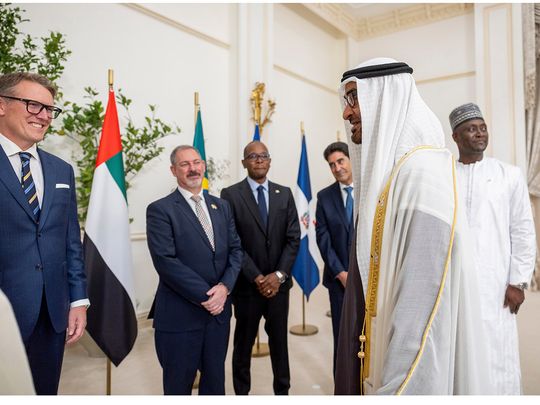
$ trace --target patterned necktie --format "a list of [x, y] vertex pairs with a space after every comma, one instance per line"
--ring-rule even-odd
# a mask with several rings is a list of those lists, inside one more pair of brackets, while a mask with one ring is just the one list
[[344, 188], [344, 189], [347, 193], [346, 201], [345, 206], [347, 216], [349, 223], [351, 223], [353, 215], [353, 207], [354, 203], [352, 195], [352, 190], [354, 189], [350, 186], [349, 186]]
[[20, 152], [21, 166], [21, 185], [36, 220], [38, 222], [40, 214], [40, 209], [39, 202], [37, 196], [37, 191], [32, 176], [30, 169], [30, 161], [31, 155], [27, 152]]
[[261, 185], [257, 187], [258, 192], [258, 196], [257, 196], [259, 211], [265, 228], [266, 230], [268, 219], [268, 214], [265, 197], [264, 194], [264, 189], [263, 185]]
[[201, 197], [198, 195], [192, 195], [191, 198], [195, 203], [195, 207], [196, 215], [209, 241], [211, 245], [213, 250], [215, 251], [214, 238], [213, 230], [211, 225], [201, 205]]

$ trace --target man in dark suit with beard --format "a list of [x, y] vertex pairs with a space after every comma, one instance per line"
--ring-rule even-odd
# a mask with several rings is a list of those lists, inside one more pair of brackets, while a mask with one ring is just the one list
[[231, 210], [227, 202], [203, 192], [202, 187], [205, 164], [197, 150], [190, 146], [179, 146], [171, 153], [171, 171], [177, 180], [178, 188], [171, 194], [149, 205], [147, 212], [147, 233], [149, 250], [160, 279], [153, 308], [156, 353], [163, 370], [164, 394], [190, 395], [197, 369], [201, 372], [199, 394], [225, 394], [225, 377], [224, 366], [230, 329], [231, 303], [228, 296], [232, 290], [240, 269], [242, 253]]
[[236, 325], [234, 336], [233, 367], [233, 380], [236, 395], [248, 395], [251, 386], [250, 369], [252, 347], [255, 341], [261, 317], [265, 317], [265, 330], [268, 335], [271, 360], [274, 377], [273, 386], [275, 395], [287, 395], [290, 387], [290, 377], [287, 340], [287, 326], [289, 302], [289, 291], [292, 285], [290, 273], [296, 257], [300, 241], [300, 230], [295, 203], [290, 189], [268, 181], [267, 176], [271, 161], [267, 148], [263, 143], [254, 140], [245, 147], [242, 163], [248, 172], [248, 177], [242, 181], [223, 190], [220, 196], [229, 202], [233, 210], [237, 229], [244, 249], [244, 256], [241, 273], [233, 293], [233, 300]]

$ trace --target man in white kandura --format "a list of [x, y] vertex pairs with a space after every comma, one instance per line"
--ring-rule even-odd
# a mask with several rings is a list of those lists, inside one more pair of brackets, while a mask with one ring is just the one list
[[[340, 90], [355, 184], [355, 207], [358, 220], [353, 244], [340, 326], [336, 372], [336, 394], [493, 394], [486, 375], [487, 362], [480, 316], [478, 289], [472, 254], [468, 247], [465, 211], [459, 206], [453, 156], [444, 146], [444, 136], [440, 122], [419, 95], [409, 66], [388, 58], [376, 58], [344, 73]], [[365, 299], [365, 313], [360, 310], [364, 295]]]
[[479, 276], [479, 294], [481, 298], [482, 322], [486, 329], [489, 366], [487, 371], [498, 394], [517, 395], [522, 393], [516, 315], [525, 298], [524, 293], [534, 269], [536, 250], [535, 231], [527, 186], [519, 168], [483, 155], [488, 143], [488, 130], [479, 107], [471, 102], [453, 109], [449, 117], [453, 138], [459, 148], [459, 161], [456, 166], [460, 189], [473, 243], [476, 268]]

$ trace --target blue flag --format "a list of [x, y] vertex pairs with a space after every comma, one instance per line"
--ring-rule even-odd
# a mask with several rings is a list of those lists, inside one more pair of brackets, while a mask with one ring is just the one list
[[292, 270], [292, 274], [308, 299], [311, 293], [319, 283], [319, 270], [315, 260], [319, 258], [320, 254], [316, 243], [315, 224], [315, 203], [312, 199], [305, 135], [303, 135], [300, 163], [298, 174], [297, 185], [295, 192], [295, 203], [297, 208], [301, 231], [301, 241], [297, 257]]
[[256, 123], [253, 137], [253, 141], [260, 141], [260, 136], [259, 125], [257, 124]]

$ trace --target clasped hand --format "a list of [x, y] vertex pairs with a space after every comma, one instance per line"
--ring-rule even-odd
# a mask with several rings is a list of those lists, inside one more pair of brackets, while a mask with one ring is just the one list
[[258, 290], [260, 294], [266, 298], [271, 298], [275, 296], [278, 292], [281, 284], [275, 272], [267, 275], [266, 276], [260, 275], [255, 278], [255, 283]]
[[200, 303], [210, 314], [215, 316], [220, 314], [223, 310], [227, 298], [228, 292], [228, 288], [223, 284], [217, 284], [205, 293], [210, 297], [207, 301]]

